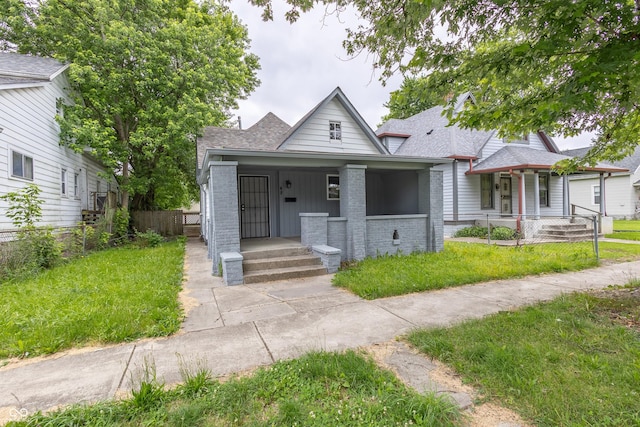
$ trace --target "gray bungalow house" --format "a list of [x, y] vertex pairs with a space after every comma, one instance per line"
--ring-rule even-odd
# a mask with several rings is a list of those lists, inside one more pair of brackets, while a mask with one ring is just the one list
[[[544, 217], [567, 217], [571, 212], [568, 176], [560, 176], [553, 171], [553, 165], [568, 156], [561, 154], [552, 139], [543, 132], [532, 133], [510, 141], [498, 137], [495, 131], [481, 131], [465, 129], [450, 124], [440, 105], [403, 120], [392, 119], [383, 124], [376, 133], [393, 155], [416, 157], [422, 156], [450, 158], [452, 163], [436, 165], [434, 169], [443, 172], [445, 235], [451, 235], [458, 229], [490, 218], [493, 225], [505, 225], [518, 229], [527, 237], [535, 237], [545, 222]], [[578, 173], [606, 173], [625, 170], [612, 166], [601, 164]], [[474, 102], [470, 93], [456, 99], [456, 111], [460, 110], [466, 102]]]
[[283, 239], [289, 239], [305, 247], [312, 248], [330, 272], [335, 270], [340, 260], [351, 260], [387, 253], [422, 251], [439, 251], [443, 249], [443, 203], [442, 170], [436, 167], [445, 163], [451, 168], [452, 160], [436, 156], [392, 154], [366, 123], [340, 88], [336, 89], [292, 127], [270, 113], [248, 129], [206, 128], [197, 143], [199, 169], [196, 173], [201, 190], [202, 237], [206, 240], [214, 274], [222, 271], [227, 283], [247, 283], [247, 243], [258, 241], [268, 244]]

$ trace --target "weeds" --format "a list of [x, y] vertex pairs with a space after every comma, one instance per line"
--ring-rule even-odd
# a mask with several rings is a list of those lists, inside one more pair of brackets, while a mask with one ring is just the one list
[[182, 282], [184, 243], [180, 240], [153, 248], [139, 249], [131, 247], [117, 248], [95, 253], [41, 273], [33, 278], [11, 281], [0, 286], [0, 300], [4, 301], [0, 308], [0, 358], [32, 356], [53, 353], [62, 349], [94, 343], [107, 343], [120, 342], [148, 336], [166, 336], [178, 330], [181, 318], [180, 306], [177, 297]]

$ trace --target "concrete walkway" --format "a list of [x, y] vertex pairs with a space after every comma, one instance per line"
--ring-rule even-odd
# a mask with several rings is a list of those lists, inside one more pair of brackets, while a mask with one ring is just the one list
[[386, 342], [417, 327], [443, 326], [556, 297], [562, 293], [626, 284], [631, 278], [640, 277], [640, 261], [611, 265], [574, 273], [548, 275], [483, 283], [462, 287], [369, 301], [365, 301], [345, 291], [331, 286], [331, 276], [230, 287], [224, 286], [219, 278], [210, 276], [210, 263], [206, 258], [206, 247], [195, 239], [187, 243], [186, 267], [186, 305], [189, 310], [180, 333], [168, 338], [146, 340], [104, 348], [78, 351], [0, 367], [0, 423], [8, 421], [10, 417], [74, 403], [104, 400], [128, 392], [144, 372], [145, 366], [154, 365], [158, 376], [168, 384], [179, 382], [181, 366], [194, 368], [205, 365], [214, 376], [222, 376], [270, 364], [276, 360], [294, 358], [312, 350], [340, 350]]

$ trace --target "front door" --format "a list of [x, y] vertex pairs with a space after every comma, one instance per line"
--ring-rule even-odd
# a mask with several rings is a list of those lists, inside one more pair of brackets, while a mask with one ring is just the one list
[[508, 215], [512, 214], [512, 194], [511, 177], [500, 177], [500, 185], [501, 215]]
[[269, 222], [269, 201], [268, 176], [239, 176], [239, 193], [241, 239], [251, 238], [270, 237]]

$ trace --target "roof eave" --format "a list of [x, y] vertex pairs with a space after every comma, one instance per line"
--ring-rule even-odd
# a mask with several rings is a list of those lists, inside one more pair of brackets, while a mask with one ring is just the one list
[[[519, 164], [521, 165], [516, 165], [506, 166], [484, 169], [474, 169], [466, 172], [465, 175], [471, 175], [504, 172], [511, 172], [515, 170], [552, 170], [554, 165]], [[627, 169], [611, 167], [600, 167], [597, 166], [593, 167], [583, 167], [578, 169], [577, 172], [601, 172], [605, 173], [628, 172]]]

